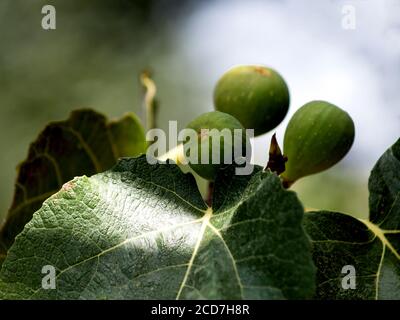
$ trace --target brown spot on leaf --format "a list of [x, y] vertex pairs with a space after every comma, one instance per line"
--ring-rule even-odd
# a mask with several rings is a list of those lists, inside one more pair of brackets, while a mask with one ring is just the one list
[[65, 191], [69, 191], [73, 189], [74, 185], [73, 181], [70, 181], [66, 183], [62, 186], [62, 190]]

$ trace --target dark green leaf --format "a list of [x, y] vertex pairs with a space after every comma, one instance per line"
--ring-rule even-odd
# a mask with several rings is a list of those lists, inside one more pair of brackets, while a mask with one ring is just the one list
[[[318, 270], [317, 275], [317, 297], [323, 299], [400, 299], [400, 139], [391, 148], [384, 153], [373, 169], [369, 180], [370, 200], [370, 220], [359, 220], [340, 213], [322, 211], [318, 212], [307, 213], [304, 220], [305, 229], [312, 239], [313, 247], [313, 258]], [[344, 289], [341, 282], [347, 273], [342, 273], [342, 268], [346, 265], [354, 266], [356, 273], [356, 289]]]
[[[63, 189], [46, 201], [18, 237], [11, 248], [0, 273], [0, 289], [4, 298], [113, 299], [183, 299], [196, 298], [219, 299], [261, 299], [306, 298], [313, 295], [315, 278], [308, 239], [301, 226], [303, 209], [294, 193], [283, 189], [277, 176], [269, 172], [262, 172], [259, 167], [252, 176], [234, 177], [227, 169], [217, 178], [215, 188], [214, 209], [208, 208], [204, 203], [192, 175], [182, 173], [176, 164], [149, 165], [143, 156], [135, 159], [123, 159], [111, 170], [94, 176], [77, 178], [64, 185]], [[43, 275], [41, 271], [44, 265], [53, 265], [57, 272], [56, 290], [44, 290], [41, 286]]]
[[127, 114], [119, 120], [108, 122], [104, 116], [92, 110], [78, 110], [72, 112], [68, 120], [49, 124], [30, 147], [27, 159], [19, 166], [13, 202], [10, 208], [5, 222], [0, 231], [0, 255], [4, 255], [13, 242], [16, 235], [21, 232], [24, 226], [31, 218], [34, 212], [39, 209], [44, 200], [59, 190], [64, 183], [80, 175], [90, 175], [110, 169], [116, 162], [118, 158], [126, 156], [135, 156], [145, 151], [146, 145], [143, 128], [135, 115], [131, 113]]

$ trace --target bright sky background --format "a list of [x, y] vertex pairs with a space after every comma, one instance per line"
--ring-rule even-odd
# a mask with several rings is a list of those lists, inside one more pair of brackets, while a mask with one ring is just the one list
[[[346, 158], [346, 162], [368, 172], [379, 157], [400, 135], [400, 0], [375, 0], [331, 1], [327, 0], [243, 1], [222, 0], [217, 2], [210, 1], [197, 10], [182, 23], [176, 50], [181, 52], [198, 67], [198, 71], [205, 79], [209, 79], [211, 89], [221, 74], [232, 65], [252, 63], [266, 64], [278, 70], [288, 82], [291, 95], [291, 104], [289, 115], [277, 129], [278, 139], [282, 141], [285, 127], [292, 114], [303, 104], [312, 100], [326, 100], [337, 105], [347, 111], [355, 121], [356, 131], [356, 140], [351, 152]], [[343, 5], [352, 5], [355, 10], [356, 26], [354, 30], [347, 30], [342, 27]], [[255, 149], [264, 150], [270, 139], [271, 133], [256, 139]], [[268, 154], [259, 152], [255, 156], [255, 163], [266, 164]], [[211, 94], [208, 103], [212, 105]]]

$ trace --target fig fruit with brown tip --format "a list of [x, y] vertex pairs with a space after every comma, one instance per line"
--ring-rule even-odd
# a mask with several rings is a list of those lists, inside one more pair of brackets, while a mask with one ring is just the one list
[[246, 129], [254, 129], [255, 137], [271, 130], [281, 123], [288, 111], [290, 99], [288, 87], [280, 74], [274, 70], [265, 66], [253, 65], [244, 65], [235, 67], [227, 71], [219, 80], [214, 90], [214, 105], [216, 110], [227, 113], [237, 118]]
[[[239, 121], [231, 115], [217, 111], [213, 111], [201, 115], [188, 124], [185, 129], [193, 129], [193, 135], [184, 142], [184, 153], [190, 167], [200, 176], [208, 180], [214, 180], [218, 170], [231, 164], [238, 163], [238, 158], [246, 155], [246, 148], [250, 148], [250, 143], [245, 130]], [[247, 154], [251, 153], [247, 150]]]

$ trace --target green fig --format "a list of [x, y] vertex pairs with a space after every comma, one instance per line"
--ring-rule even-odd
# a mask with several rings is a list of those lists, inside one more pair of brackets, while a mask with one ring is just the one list
[[281, 176], [285, 184], [289, 186], [299, 178], [326, 170], [341, 160], [349, 151], [354, 141], [355, 133], [355, 129], [353, 121], [349, 114], [338, 107], [325, 101], [313, 101], [306, 104], [297, 110], [289, 122], [285, 132], [284, 141], [284, 154], [287, 158], [286, 168]]
[[246, 129], [254, 129], [254, 135], [258, 136], [271, 130], [281, 123], [288, 111], [290, 99], [288, 88], [284, 80], [279, 73], [272, 69], [262, 66], [250, 65], [238, 66], [227, 71], [219, 80], [214, 90], [214, 104], [216, 110], [230, 114], [238, 119]]
[[194, 130], [195, 137], [184, 142], [184, 154], [191, 168], [202, 177], [208, 180], [213, 180], [218, 170], [235, 162], [237, 158], [246, 155], [246, 147], [249, 148], [250, 144], [245, 130], [239, 121], [231, 115], [217, 111], [213, 111], [201, 115], [188, 124], [186, 128]]

